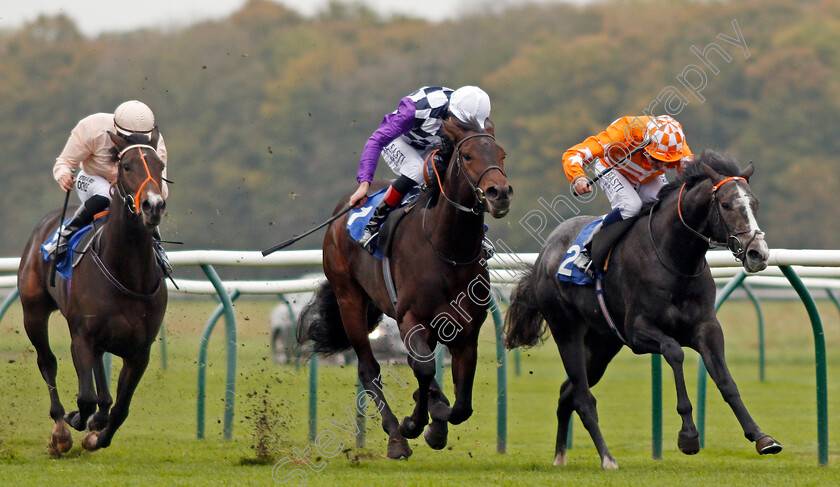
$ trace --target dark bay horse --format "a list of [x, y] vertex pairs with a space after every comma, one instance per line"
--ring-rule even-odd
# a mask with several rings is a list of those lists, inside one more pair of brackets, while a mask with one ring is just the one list
[[[25, 330], [37, 353], [37, 364], [48, 387], [51, 402], [50, 415], [55, 422], [50, 441], [50, 451], [58, 456], [73, 446], [68, 424], [77, 430], [90, 429], [81, 442], [85, 449], [92, 450], [109, 446], [114, 434], [126, 418], [132, 396], [148, 364], [150, 352], [162, 322], [167, 303], [167, 291], [154, 255], [152, 233], [161, 220], [166, 205], [160, 190], [163, 164], [155, 150], [159, 136], [155, 128], [150, 144], [131, 143], [114, 134], [109, 135], [116, 147], [114, 159], [120, 170], [107, 220], [101, 233], [75, 269], [70, 283], [58, 277], [54, 287], [49, 284], [51, 264], [43, 259], [39, 246], [59, 224], [59, 211], [48, 214], [37, 226], [25, 247], [18, 272], [18, 286], [23, 309]], [[71, 352], [78, 379], [77, 410], [66, 414], [56, 388], [57, 361], [49, 346], [48, 316], [58, 308], [68, 322], [71, 339]], [[106, 351], [123, 358], [114, 407], [103, 365], [103, 355]]]
[[[382, 417], [382, 425], [389, 438], [387, 454], [390, 459], [407, 459], [412, 453], [406, 438], [417, 438], [432, 418], [424, 438], [433, 449], [442, 449], [447, 443], [447, 423], [460, 424], [472, 415], [472, 390], [476, 365], [479, 329], [486, 317], [489, 300], [489, 282], [482, 244], [484, 211], [499, 219], [509, 212], [512, 193], [503, 169], [504, 150], [496, 143], [491, 123], [484, 132], [475, 121], [465, 124], [452, 117], [441, 124], [452, 145], [442, 185], [422, 193], [413, 211], [407, 214], [396, 230], [390, 255], [390, 269], [399, 299], [395, 308], [387, 293], [381, 262], [351, 241], [346, 228], [346, 216], [330, 224], [324, 240], [323, 267], [328, 279], [301, 315], [298, 330], [300, 340], [311, 339], [314, 351], [329, 354], [352, 347], [358, 357], [359, 379]], [[409, 354], [408, 362], [418, 382], [413, 414], [399, 423], [387, 403], [378, 362], [372, 352], [368, 334], [376, 327], [383, 312], [395, 319]], [[452, 356], [452, 373], [456, 399], [452, 408], [435, 380], [434, 351], [438, 342], [446, 343]], [[485, 284], [487, 292], [472, 300], [466, 295], [478, 287], [476, 283]], [[347, 194], [336, 208], [336, 212], [347, 205]]]
[[580, 286], [560, 281], [555, 277], [565, 253], [582, 227], [594, 219], [580, 216], [564, 222], [554, 230], [534, 265], [516, 286], [506, 318], [506, 347], [533, 346], [544, 336], [546, 322], [561, 355], [568, 378], [561, 386], [557, 412], [558, 423], [555, 465], [565, 465], [566, 439], [570, 416], [575, 410], [593, 439], [604, 469], [618, 468], [599, 430], [595, 400], [590, 391], [602, 376], [608, 364], [625, 343], [635, 354], [660, 353], [673, 370], [682, 425], [678, 438], [678, 448], [687, 455], [699, 452], [699, 443], [683, 373], [684, 346], [698, 351], [725, 401], [730, 405], [744, 432], [760, 454], [778, 453], [782, 445], [761, 431], [745, 407], [724, 359], [724, 337], [714, 309], [715, 285], [704, 256], [712, 242], [724, 242], [749, 272], [764, 270], [769, 253], [756, 219], [758, 203], [747, 182], [754, 170], [752, 163], [741, 173], [735, 162], [707, 150], [682, 172], [679, 182], [662, 187], [658, 202], [645, 206], [635, 223], [613, 248], [602, 282], [607, 309], [619, 333], [614, 333], [600, 310], [594, 285]]

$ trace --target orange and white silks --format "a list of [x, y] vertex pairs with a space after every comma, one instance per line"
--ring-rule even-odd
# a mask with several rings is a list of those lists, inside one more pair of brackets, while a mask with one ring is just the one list
[[[569, 181], [585, 176], [584, 167], [600, 160], [604, 166], [612, 166], [633, 184], [643, 184], [671, 169], [681, 170], [684, 161], [693, 156], [679, 129], [679, 137], [672, 136], [671, 125], [680, 126], [671, 117], [625, 116], [613, 122], [603, 132], [589, 137], [582, 142], [569, 148], [563, 155], [562, 160], [564, 171]], [[646, 151], [659, 160], [658, 153], [663, 148], [663, 144], [667, 144], [670, 150], [668, 159], [675, 159], [663, 162], [661, 167], [655, 169], [645, 156]], [[659, 131], [659, 141], [652, 140], [650, 127], [656, 127], [653, 131]], [[642, 147], [646, 149], [629, 155], [634, 151]], [[662, 120], [667, 120], [663, 125]]]

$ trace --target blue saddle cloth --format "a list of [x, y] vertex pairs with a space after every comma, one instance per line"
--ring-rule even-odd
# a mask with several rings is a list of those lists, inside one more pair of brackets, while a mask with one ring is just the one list
[[[358, 242], [364, 233], [364, 230], [372, 217], [375, 209], [383, 199], [388, 188], [387, 187], [368, 196], [366, 203], [359, 208], [351, 210], [348, 218], [346, 227], [352, 240]], [[413, 203], [417, 198], [421, 191], [421, 186], [415, 186], [404, 196], [398, 208], [402, 208]], [[382, 241], [379, 234], [372, 243], [375, 247], [374, 257], [381, 260], [384, 256], [380, 244]], [[384, 221], [379, 232], [386, 226]], [[397, 212], [392, 212], [389, 216], [393, 216]]]
[[[365, 228], [372, 217], [375, 209], [384, 197], [387, 187], [369, 196], [365, 204], [359, 208], [351, 210], [347, 222], [347, 229], [353, 241], [358, 242], [362, 236]], [[374, 256], [379, 259], [382, 259], [382, 252], [377, 244]]]
[[[584, 273], [575, 266], [574, 262], [583, 248], [583, 245], [593, 232], [595, 228], [604, 218], [598, 218], [585, 226], [578, 235], [564, 257], [557, 271], [556, 276], [559, 280], [580, 285], [585, 285], [593, 283], [593, 279]], [[600, 271], [596, 270], [596, 274], [600, 274]]]
[[[88, 231], [93, 227], [92, 223], [80, 229], [72, 235], [67, 244], [68, 251], [63, 256], [56, 264], [56, 271], [61, 277], [68, 281], [72, 278], [73, 264], [75, 252], [80, 242]], [[50, 244], [55, 243], [58, 238], [58, 234], [59, 228], [41, 245], [41, 252], [45, 261], [51, 261], [51, 256], [44, 247]], [[72, 217], [67, 219], [60, 228], [62, 228], [72, 220]]]

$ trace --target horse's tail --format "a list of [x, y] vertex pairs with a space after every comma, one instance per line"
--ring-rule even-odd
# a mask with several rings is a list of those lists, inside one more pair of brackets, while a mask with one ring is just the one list
[[[329, 282], [325, 281], [318, 289], [313, 298], [305, 307], [299, 317], [297, 327], [297, 340], [300, 345], [308, 341], [312, 342], [311, 352], [329, 355], [349, 349], [351, 345], [342, 321], [337, 298]], [[369, 303], [367, 310], [368, 333], [377, 326], [382, 315], [381, 311]]]
[[546, 335], [546, 328], [536, 300], [534, 267], [529, 266], [525, 271], [522, 277], [512, 293], [505, 320], [505, 347], [511, 349], [522, 346], [528, 347], [537, 345]]

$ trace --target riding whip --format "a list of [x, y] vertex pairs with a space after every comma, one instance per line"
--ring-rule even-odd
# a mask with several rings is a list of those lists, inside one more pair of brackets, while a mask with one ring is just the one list
[[268, 249], [262, 251], [262, 255], [266, 256], [274, 252], [284, 248], [309, 235], [331, 223], [350, 211], [353, 207], [347, 205], [340, 211], [322, 223], [317, 226], [298, 236], [296, 236]]
[[62, 235], [63, 232], [61, 232], [63, 225], [69, 200], [70, 191], [65, 189], [65, 196], [62, 213], [59, 222], [59, 230], [56, 242], [56, 246], [53, 255], [53, 259], [51, 271], [50, 276], [50, 286], [55, 288], [55, 279], [57, 263], [55, 260], [55, 257], [57, 253], [57, 249], [60, 247]]

